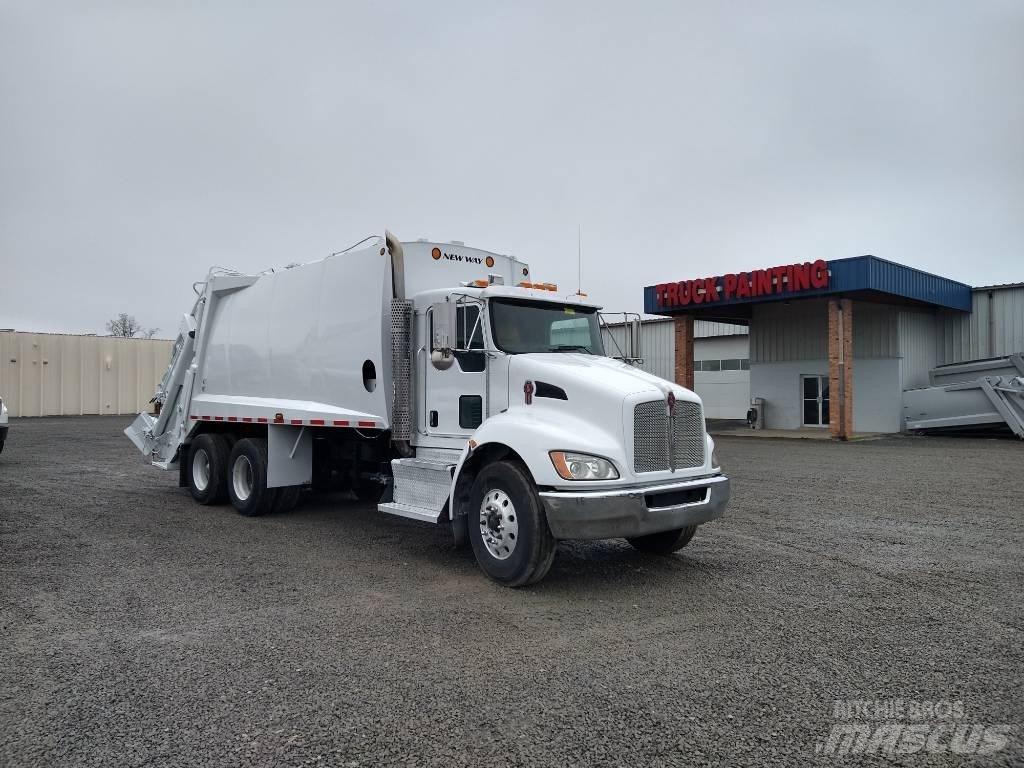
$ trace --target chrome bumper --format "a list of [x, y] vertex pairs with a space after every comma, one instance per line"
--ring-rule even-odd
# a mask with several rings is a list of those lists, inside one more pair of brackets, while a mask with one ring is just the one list
[[730, 480], [720, 474], [681, 482], [612, 490], [564, 491], [545, 491], [540, 494], [546, 509], [549, 526], [555, 539], [595, 539], [639, 536], [704, 523], [722, 516], [730, 496]]

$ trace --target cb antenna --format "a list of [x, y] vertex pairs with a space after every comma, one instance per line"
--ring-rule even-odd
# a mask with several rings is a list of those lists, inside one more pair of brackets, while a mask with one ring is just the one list
[[578, 224], [578, 283], [577, 296], [583, 296], [587, 295], [582, 292], [582, 231], [581, 224]]

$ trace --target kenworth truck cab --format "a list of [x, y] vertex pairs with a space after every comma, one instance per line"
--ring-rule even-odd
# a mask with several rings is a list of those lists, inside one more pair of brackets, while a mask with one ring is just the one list
[[457, 543], [470, 542], [480, 567], [499, 583], [518, 587], [541, 579], [552, 565], [557, 539], [625, 538], [640, 550], [668, 554], [687, 544], [698, 526], [724, 514], [730, 482], [721, 472], [696, 394], [605, 354], [598, 308], [580, 295], [560, 295], [554, 285], [533, 281], [528, 265], [511, 257], [451, 243], [402, 243], [387, 233], [320, 261], [256, 275], [214, 271], [196, 287], [197, 303], [183, 321], [169, 366], [155, 396], [157, 415], [141, 414], [125, 432], [156, 467], [179, 470], [179, 480], [202, 505], [230, 501], [242, 515], [259, 515], [292, 507], [303, 487], [346, 489], [377, 503], [380, 512], [451, 527]]

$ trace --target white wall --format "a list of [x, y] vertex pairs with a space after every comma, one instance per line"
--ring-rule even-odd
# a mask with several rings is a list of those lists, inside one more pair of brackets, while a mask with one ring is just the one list
[[[854, 417], [854, 432], [897, 432], [901, 430], [902, 406], [900, 376], [900, 360], [896, 358], [854, 359], [853, 375]], [[765, 413], [766, 427], [770, 429], [802, 429], [801, 374], [828, 375], [828, 361], [824, 359], [771, 363], [751, 363], [750, 380], [751, 397], [765, 397]], [[833, 398], [839, 393], [831, 392]]]
[[853, 427], [855, 432], [878, 432], [889, 433], [902, 431], [902, 395], [900, 358], [854, 359], [853, 377], [854, 397]]
[[750, 393], [752, 397], [761, 397], [765, 399], [765, 424], [767, 429], [798, 429], [802, 427], [802, 417], [801, 374], [828, 375], [828, 364], [827, 359], [791, 361], [771, 363], [750, 363]]
[[12, 416], [34, 416], [100, 414], [131, 414], [150, 408], [149, 402], [168, 365], [173, 342], [168, 340], [128, 339], [124, 338], [16, 332], [0, 332], [0, 393]]

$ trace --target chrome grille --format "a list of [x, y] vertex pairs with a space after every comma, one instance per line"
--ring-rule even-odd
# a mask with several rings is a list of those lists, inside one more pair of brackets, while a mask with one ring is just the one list
[[675, 417], [672, 421], [673, 431], [673, 454], [670, 468], [669, 459], [669, 421], [666, 400], [657, 400], [636, 404], [634, 411], [634, 471], [638, 473], [690, 468], [702, 466], [704, 461], [703, 421], [700, 405], [691, 402], [679, 401], [675, 404]]

